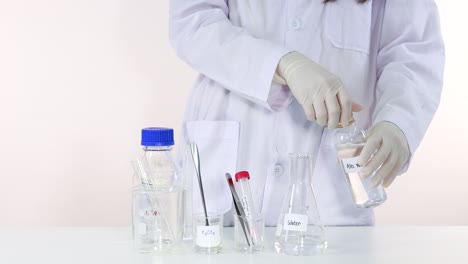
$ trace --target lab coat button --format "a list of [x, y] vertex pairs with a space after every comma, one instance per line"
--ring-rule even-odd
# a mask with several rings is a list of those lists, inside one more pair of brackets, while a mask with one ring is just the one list
[[290, 21], [290, 29], [295, 30], [299, 30], [301, 27], [301, 21], [297, 18], [296, 18]]
[[283, 173], [284, 169], [282, 165], [278, 164], [276, 164], [274, 168], [274, 172], [275, 176], [281, 176]]

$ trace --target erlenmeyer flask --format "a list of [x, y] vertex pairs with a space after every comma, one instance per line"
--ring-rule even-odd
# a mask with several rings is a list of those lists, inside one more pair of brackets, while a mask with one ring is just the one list
[[326, 249], [327, 245], [324, 234], [324, 230], [320, 219], [314, 192], [311, 180], [311, 174], [314, 160], [312, 154], [302, 154], [294, 153], [289, 155], [290, 161], [290, 176], [288, 191], [284, 199], [276, 230], [275, 249], [278, 253], [284, 253], [290, 255], [311, 255], [322, 252]]

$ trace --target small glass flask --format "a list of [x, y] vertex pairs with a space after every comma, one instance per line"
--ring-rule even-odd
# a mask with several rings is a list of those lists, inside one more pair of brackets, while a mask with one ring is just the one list
[[364, 164], [358, 164], [358, 159], [366, 142], [366, 135], [364, 130], [362, 129], [352, 120], [349, 125], [346, 127], [339, 126], [335, 133], [335, 141], [337, 153], [337, 157], [344, 175], [347, 181], [351, 195], [355, 205], [360, 208], [372, 208], [384, 203], [387, 197], [382, 183], [375, 187], [373, 187], [371, 183], [372, 179], [375, 175], [375, 171], [370, 177], [362, 178], [359, 176], [359, 172], [362, 168]]
[[290, 166], [289, 187], [283, 203], [276, 230], [275, 245], [275, 250], [279, 253], [284, 253], [288, 255], [311, 255], [322, 252], [327, 248], [327, 243], [325, 239], [323, 226], [321, 222], [311, 180], [313, 163], [313, 159], [311, 154], [289, 154], [290, 162]]

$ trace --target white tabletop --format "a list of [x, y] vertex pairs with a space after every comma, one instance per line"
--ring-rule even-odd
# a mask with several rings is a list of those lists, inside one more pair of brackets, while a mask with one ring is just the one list
[[124, 263], [184, 263], [189, 264], [234, 263], [238, 264], [251, 263], [261, 264], [266, 263], [337, 263], [341, 264], [352, 263], [360, 264], [369, 263], [442, 263], [446, 264], [461, 263], [468, 263], [468, 227], [328, 227], [326, 231], [329, 246], [326, 252], [320, 255], [308, 257], [299, 257], [280, 255], [275, 253], [272, 246], [274, 229], [267, 228], [265, 237], [266, 247], [263, 253], [252, 255], [235, 253], [232, 248], [233, 244], [232, 228], [225, 228], [223, 253], [216, 255], [200, 255], [193, 253], [191, 243], [187, 242], [181, 252], [175, 255], [156, 256], [139, 254], [133, 251], [130, 228], [55, 228], [33, 229], [0, 229], [0, 264], [29, 263], [33, 264], [44, 263], [52, 264], [81, 263], [117, 264]]

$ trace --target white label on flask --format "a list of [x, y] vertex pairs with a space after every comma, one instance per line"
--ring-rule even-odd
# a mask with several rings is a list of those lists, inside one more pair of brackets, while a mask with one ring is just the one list
[[286, 214], [284, 218], [283, 229], [283, 230], [294, 231], [299, 231], [303, 232], [307, 231], [308, 219], [307, 215], [295, 214]]
[[196, 242], [197, 246], [202, 247], [214, 247], [219, 246], [221, 242], [220, 231], [220, 227], [217, 225], [213, 226], [197, 226]]
[[342, 159], [342, 164], [343, 168], [346, 173], [356, 173], [360, 171], [362, 167], [362, 166], [358, 164], [358, 160], [359, 156], [357, 156], [355, 157]]
[[146, 235], [147, 231], [147, 227], [145, 223], [141, 222], [138, 222], [137, 225], [137, 233], [140, 235]]

